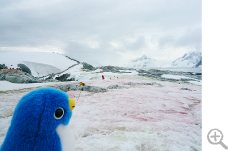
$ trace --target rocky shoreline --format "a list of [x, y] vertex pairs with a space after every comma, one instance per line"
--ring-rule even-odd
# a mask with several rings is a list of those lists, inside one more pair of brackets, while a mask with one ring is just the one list
[[[122, 73], [130, 73], [134, 71], [138, 71], [138, 76], [148, 77], [157, 80], [161, 81], [180, 82], [188, 83], [188, 81], [197, 81], [202, 80], [202, 73], [184, 72], [179, 71], [159, 70], [158, 69], [142, 70], [143, 69], [138, 70], [130, 68], [117, 67], [113, 66], [106, 66], [97, 68], [93, 68], [90, 66], [86, 64], [83, 69], [87, 69], [86, 72], [93, 72], [97, 69], [98, 69], [102, 70], [94, 73], [105, 73], [103, 72], [117, 73], [121, 74]], [[28, 73], [19, 70], [13, 69], [1, 69], [0, 72], [0, 80], [3, 80], [8, 81], [14, 83], [36, 83], [55, 82], [74, 81], [78, 81], [73, 78], [69, 79], [68, 77], [72, 76], [69, 74], [64, 74], [60, 76], [55, 76], [58, 74], [51, 74], [46, 76], [46, 78], [42, 77], [35, 77]], [[182, 78], [178, 79], [172, 78], [163, 77], [163, 75], [175, 75], [187, 77], [188, 78]]]
[[[202, 73], [185, 72], [179, 71], [160, 70], [156, 69], [151, 69], [147, 71], [143, 70], [138, 70], [139, 74], [138, 74], [139, 76], [150, 77], [157, 80], [162, 81], [166, 81], [175, 82], [180, 81], [188, 83], [188, 81], [193, 81], [202, 80]], [[189, 77], [187, 78], [174, 79], [172, 78], [165, 78], [161, 76], [163, 75], [175, 75]]]
[[35, 77], [30, 74], [29, 73], [14, 69], [1, 69], [0, 72], [0, 82], [1, 80], [4, 81], [2, 80], [8, 81], [12, 83], [41, 83], [41, 80], [40, 79]]

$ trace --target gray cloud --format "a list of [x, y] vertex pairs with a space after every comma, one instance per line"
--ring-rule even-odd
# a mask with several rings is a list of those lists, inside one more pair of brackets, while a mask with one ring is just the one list
[[127, 42], [126, 45], [126, 49], [129, 50], [139, 50], [141, 48], [145, 47], [146, 43], [145, 42], [145, 38], [143, 37], [138, 37], [136, 41], [132, 42]]
[[[196, 0], [188, 1], [176, 0], [172, 1], [164, 0], [159, 1], [151, 0], [145, 0], [141, 1], [133, 0], [125, 0], [127, 1], [115, 0], [106, 1], [100, 0], [91, 1], [65, 0], [51, 0], [49, 1], [39, 0], [31, 2], [26, 0], [19, 1], [13, 0], [3, 1], [0, 6], [0, 51], [2, 47], [19, 47], [23, 46], [36, 47], [48, 45], [62, 49], [67, 54], [75, 54], [75, 58], [79, 60], [76, 54], [86, 54], [90, 60], [98, 60], [107, 63], [122, 59], [121, 53], [132, 51], [132, 54], [137, 55], [142, 49], [155, 52], [159, 56], [165, 55], [159, 51], [168, 47], [183, 47], [183, 53], [187, 52], [189, 48], [193, 47], [197, 49], [201, 48], [201, 1]], [[159, 50], [150, 48], [151, 45], [158, 45]], [[95, 42], [98, 47], [93, 46]], [[100, 57], [102, 53], [105, 57]], [[179, 57], [179, 53], [175, 56]]]
[[201, 40], [202, 36], [201, 32], [201, 28], [198, 28], [194, 29], [189, 29], [184, 32], [181, 36], [169, 35], [164, 36], [159, 39], [159, 45], [160, 49], [164, 49], [166, 47], [177, 47], [175, 48], [187, 47], [191, 49], [196, 49], [196, 51], [201, 51]]
[[[70, 42], [72, 43], [68, 43], [67, 47], [65, 48], [66, 52], [65, 54], [69, 56], [74, 56], [75, 59], [76, 57], [79, 61], [83, 62], [87, 62], [96, 65], [96, 66], [101, 65], [118, 65], [118, 62], [119, 60], [115, 58], [120, 58], [117, 54], [112, 51], [110, 51], [106, 49], [92, 48], [92, 49], [86, 45], [81, 44], [77, 42]], [[113, 57], [110, 57], [111, 56]], [[94, 59], [91, 59], [92, 58]]]

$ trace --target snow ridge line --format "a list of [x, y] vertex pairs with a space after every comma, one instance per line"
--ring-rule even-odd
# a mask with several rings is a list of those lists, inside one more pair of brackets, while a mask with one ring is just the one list
[[75, 66], [80, 64], [81, 63], [75, 64], [74, 64], [69, 67], [66, 69], [60, 72], [56, 73], [49, 74], [45, 76], [41, 77], [38, 78], [45, 78], [46, 76], [46, 79], [52, 77], [56, 76], [54, 75], [59, 75], [68, 70], [71, 68], [73, 68]]

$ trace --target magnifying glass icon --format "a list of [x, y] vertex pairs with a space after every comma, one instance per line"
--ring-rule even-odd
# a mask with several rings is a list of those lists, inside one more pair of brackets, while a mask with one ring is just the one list
[[210, 143], [215, 145], [220, 144], [223, 148], [227, 150], [228, 148], [222, 141], [223, 139], [223, 135], [221, 131], [217, 129], [213, 129], [209, 131], [207, 137], [207, 138], [209, 142]]

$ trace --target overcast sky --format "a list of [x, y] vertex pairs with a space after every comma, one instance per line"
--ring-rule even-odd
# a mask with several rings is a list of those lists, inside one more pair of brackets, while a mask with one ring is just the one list
[[157, 60], [174, 60], [184, 55], [184, 53], [191, 51], [201, 51], [201, 19], [201, 12], [202, 8], [201, 4], [201, 0], [111, 0], [41, 0], [2, 0], [0, 6], [0, 52], [17, 51], [34, 51], [55, 52], [67, 55], [80, 61], [85, 61], [90, 63], [106, 65], [121, 65], [144, 54]]

